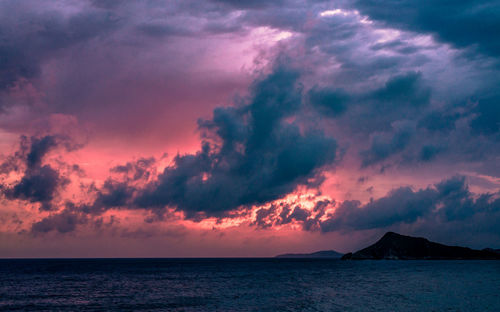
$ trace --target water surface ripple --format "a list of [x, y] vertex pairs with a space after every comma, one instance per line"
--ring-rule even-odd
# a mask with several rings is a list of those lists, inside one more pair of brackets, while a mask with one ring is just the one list
[[287, 259], [35, 259], [17, 260], [0, 260], [0, 310], [5, 311], [271, 311], [500, 311], [500, 261], [354, 261]]

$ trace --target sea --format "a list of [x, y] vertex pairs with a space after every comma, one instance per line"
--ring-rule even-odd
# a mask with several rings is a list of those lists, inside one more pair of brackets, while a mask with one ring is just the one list
[[500, 311], [500, 261], [444, 261], [440, 260], [416, 261], [378, 260], [348, 261], [321, 259], [277, 259], [271, 258], [239, 259], [0, 259], [0, 311]]

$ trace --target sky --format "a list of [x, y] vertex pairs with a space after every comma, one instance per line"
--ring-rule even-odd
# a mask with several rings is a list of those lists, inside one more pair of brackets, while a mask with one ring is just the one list
[[265, 1], [209, 0], [157, 1], [66, 0], [43, 2], [32, 0], [6, 0], [0, 2], [0, 257], [265, 257], [287, 252], [308, 252], [330, 249], [348, 253], [370, 244], [388, 231], [425, 237], [438, 242], [480, 248], [500, 246], [500, 1], [432, 1], [432, 5], [406, 0], [287, 0]]

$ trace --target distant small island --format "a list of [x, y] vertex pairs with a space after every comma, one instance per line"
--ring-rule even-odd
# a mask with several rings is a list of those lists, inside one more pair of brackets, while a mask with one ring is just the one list
[[320, 251], [312, 253], [295, 253], [283, 254], [275, 256], [275, 258], [281, 258], [300, 259], [315, 259], [319, 258], [324, 259], [339, 259], [344, 255], [341, 253], [339, 253], [333, 250], [326, 250], [324, 251]]
[[457, 260], [461, 259], [466, 260], [500, 260], [500, 254], [498, 250], [489, 248], [481, 250], [476, 250], [464, 247], [454, 246], [449, 246], [433, 242], [421, 237], [414, 237], [401, 235], [393, 232], [388, 232], [378, 241], [374, 244], [370, 246], [353, 253], [347, 253], [340, 259], [345, 260], [379, 259], [422, 260], [428, 259], [431, 260]]

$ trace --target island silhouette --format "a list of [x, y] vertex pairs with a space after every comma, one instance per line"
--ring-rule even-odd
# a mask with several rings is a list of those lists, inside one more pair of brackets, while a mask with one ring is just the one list
[[275, 256], [275, 258], [280, 258], [299, 259], [315, 258], [328, 259], [340, 259], [343, 255], [343, 254], [333, 250], [322, 250], [324, 251], [319, 251], [311, 253], [291, 253], [283, 254]]
[[380, 260], [384, 259], [391, 260], [500, 260], [500, 249], [485, 248], [481, 250], [477, 250], [466, 247], [446, 245], [430, 241], [422, 237], [415, 237], [403, 235], [393, 232], [387, 232], [375, 243], [354, 253], [350, 252], [345, 254], [340, 253], [334, 250], [326, 250], [309, 253], [288, 253], [275, 256], [275, 258], [294, 259], [330, 259], [353, 260]]
[[425, 238], [407, 236], [392, 232], [387, 232], [383, 237], [374, 244], [353, 253], [348, 253], [341, 257], [342, 260], [386, 259], [403, 260], [472, 260], [496, 260], [500, 259], [500, 253], [496, 250], [489, 248], [481, 250], [475, 250], [470, 248], [457, 246], [450, 246], [438, 243], [432, 242]]

